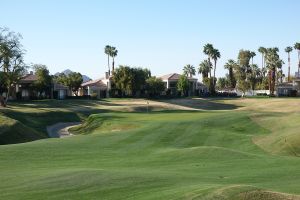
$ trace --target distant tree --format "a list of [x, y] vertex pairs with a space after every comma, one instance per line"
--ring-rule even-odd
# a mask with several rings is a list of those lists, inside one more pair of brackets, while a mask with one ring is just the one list
[[106, 45], [104, 49], [104, 53], [107, 55], [108, 61], [108, 73], [110, 76], [110, 59], [112, 48], [110, 45]]
[[294, 49], [290, 46], [289, 46], [285, 48], [285, 51], [288, 55], [288, 82], [292, 81], [290, 79], [290, 52], [294, 51], [292, 50]]
[[77, 96], [78, 96], [78, 91], [81, 86], [83, 79], [81, 74], [77, 72], [73, 72], [68, 75], [62, 74], [60, 74], [57, 78], [56, 76], [55, 81], [66, 86]]
[[[203, 53], [208, 56], [208, 60], [210, 64], [211, 62], [211, 60], [213, 53], [214, 48], [212, 44], [207, 43], [207, 44], [204, 45], [203, 49]], [[211, 68], [209, 72], [210, 77], [211, 79]]]
[[37, 80], [33, 84], [35, 88], [39, 93], [40, 96], [44, 91], [46, 94], [47, 90], [49, 93], [51, 88], [52, 77], [51, 77], [48, 69], [46, 65], [36, 64], [32, 66], [35, 71], [35, 75], [37, 76]]
[[149, 78], [146, 81], [146, 89], [151, 97], [158, 96], [162, 93], [161, 92], [165, 91], [165, 84], [161, 79], [154, 76]]
[[256, 53], [252, 51], [250, 52], [251, 56], [251, 63], [253, 66], [253, 59], [256, 55]]
[[24, 51], [20, 42], [22, 38], [20, 34], [17, 34], [8, 30], [4, 28], [0, 28], [0, 69], [2, 69], [3, 73], [3, 79], [7, 88], [6, 89], [6, 102], [4, 103], [7, 103], [9, 97], [12, 93], [12, 87], [13, 89], [26, 72], [26, 67], [24, 63], [23, 58]]
[[243, 92], [243, 96], [245, 95], [246, 91], [250, 89], [250, 82], [249, 82], [247, 74], [250, 72], [250, 65], [249, 65], [251, 57], [251, 52], [247, 50], [241, 50], [239, 51], [238, 60], [238, 64], [235, 68], [234, 71], [236, 75], [237, 81], [237, 88], [241, 91]]
[[183, 75], [180, 75], [179, 79], [177, 83], [177, 89], [180, 93], [181, 91], [181, 95], [184, 96], [186, 95], [189, 88], [189, 82], [187, 76]]
[[0, 71], [0, 97], [3, 92], [6, 92], [7, 87], [6, 84], [7, 81], [5, 80], [6, 78], [7, 77], [3, 74], [5, 73]]
[[198, 72], [200, 74], [202, 74], [202, 81], [204, 81], [204, 79], [208, 78], [208, 75], [212, 67], [212, 64], [208, 61], [210, 60], [206, 60], [202, 61], [199, 65]]
[[284, 62], [280, 59], [279, 54], [278, 55], [279, 50], [276, 46], [275, 48], [269, 48], [267, 49], [266, 60], [266, 66], [268, 69], [269, 85], [270, 95], [274, 95], [275, 86], [277, 70], [282, 68], [282, 66]]
[[151, 77], [151, 71], [146, 68], [142, 68], [138, 67], [140, 68], [131, 68], [131, 73], [133, 78], [132, 81], [132, 94], [136, 96], [140, 96], [138, 95], [145, 89], [146, 85], [146, 80]]
[[113, 80], [115, 84], [117, 89], [119, 89], [122, 93], [122, 97], [126, 94], [131, 96], [136, 94], [146, 88], [146, 81], [151, 75], [150, 71], [148, 69], [138, 68], [132, 68], [128, 66], [126, 66], [120, 65], [114, 72], [113, 76]]
[[300, 43], [295, 43], [294, 47], [298, 52], [298, 73], [300, 73]]
[[262, 57], [262, 63], [261, 68], [264, 68], [265, 67], [264, 62], [265, 64], [265, 59], [264, 59], [266, 52], [266, 48], [264, 47], [259, 47], [258, 52], [261, 53]]
[[219, 79], [218, 77], [217, 86], [216, 84], [217, 89], [222, 90], [226, 88], [228, 84], [228, 79], [227, 81], [226, 77], [220, 77]]
[[81, 86], [81, 85], [83, 81], [82, 75], [80, 73], [76, 72], [73, 72], [68, 75], [68, 85], [72, 92], [77, 96], [78, 96], [78, 91]]
[[[211, 56], [214, 61], [214, 77], [213, 75], [214, 79], [216, 79], [215, 75], [216, 69], [217, 61], [221, 56], [221, 55], [218, 49], [213, 49], [212, 54]], [[214, 83], [213, 87], [215, 88], [216, 80], [214, 80], [213, 83]]]
[[113, 61], [112, 62], [112, 73], [113, 75], [115, 62], [114, 60], [118, 53], [118, 49], [117, 51], [116, 47], [111, 47], [110, 52], [110, 56], [111, 56]]
[[234, 74], [234, 70], [237, 66], [238, 65], [234, 60], [230, 59], [224, 66], [225, 69], [228, 69], [228, 77], [229, 85], [231, 88], [235, 88], [236, 86], [236, 79]]
[[188, 64], [186, 65], [185, 65], [183, 69], [183, 73], [187, 76], [192, 77], [194, 74], [195, 76], [196, 71], [194, 66], [189, 64]]
[[126, 95], [124, 94], [126, 93], [131, 95], [132, 93], [133, 87], [132, 85], [133, 81], [133, 77], [131, 72], [131, 68], [128, 66], [120, 65], [114, 72], [113, 76], [113, 80], [117, 89], [118, 89], [122, 92], [122, 96]]
[[259, 67], [255, 64], [251, 64], [250, 67], [250, 69], [247, 74], [247, 78], [249, 81], [250, 86], [253, 92], [256, 88], [256, 85], [259, 83], [260, 79], [260, 72]]

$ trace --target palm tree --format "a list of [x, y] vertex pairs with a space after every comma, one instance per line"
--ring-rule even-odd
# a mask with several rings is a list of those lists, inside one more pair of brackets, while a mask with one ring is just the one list
[[112, 74], [114, 71], [114, 63], [115, 65], [114, 59], [117, 55], [118, 53], [118, 49], [117, 51], [116, 47], [111, 47], [110, 54], [110, 55], [112, 58], [113, 59], [112, 64]]
[[237, 66], [238, 65], [234, 60], [230, 59], [224, 66], [225, 69], [228, 69], [228, 74], [230, 83], [230, 87], [233, 88], [235, 88], [236, 84], [236, 80], [234, 76], [234, 70]]
[[264, 47], [259, 47], [258, 51], [262, 54], [262, 67], [261, 65], [262, 70], [265, 66], [264, 63], [265, 65], [265, 59], [264, 59], [266, 52], [266, 48]]
[[285, 48], [285, 52], [288, 53], [288, 82], [290, 82], [290, 52], [292, 52], [293, 48], [290, 46], [289, 46]]
[[254, 52], [250, 52], [252, 63], [253, 66], [253, 59], [256, 55], [256, 53]]
[[297, 51], [298, 49], [298, 63], [299, 61], [298, 66], [298, 77], [299, 75], [300, 71], [299, 73], [300, 67], [300, 43], [295, 43], [294, 47]]
[[248, 76], [247, 79], [249, 80], [252, 91], [254, 94], [254, 91], [258, 81], [259, 81], [260, 74], [261, 72], [259, 68], [256, 64], [252, 64], [251, 66], [250, 64], [249, 73], [246, 75]]
[[208, 75], [212, 67], [212, 65], [210, 61], [209, 60], [205, 60], [203, 61], [199, 64], [198, 73], [201, 74], [202, 74], [202, 80], [203, 82], [205, 78], [208, 78]]
[[193, 65], [187, 64], [188, 65], [184, 66], [183, 71], [186, 76], [193, 77], [191, 76], [195, 75], [195, 71], [196, 73], [195, 68]]
[[[214, 49], [213, 45], [209, 43], [208, 43], [206, 44], [205, 44], [203, 48], [204, 48], [203, 51], [204, 54], [208, 56], [208, 61], [211, 62], [212, 53]], [[209, 73], [211, 79], [211, 69], [209, 72]]]
[[278, 54], [279, 49], [275, 47], [276, 48], [269, 48], [267, 49], [266, 60], [266, 67], [268, 68], [269, 72], [268, 71], [269, 77], [269, 85], [270, 95], [274, 95], [275, 83], [276, 79], [277, 69], [281, 69], [282, 68], [282, 64], [284, 64], [284, 63], [280, 58]]
[[221, 55], [218, 49], [213, 49], [212, 54], [211, 56], [214, 61], [214, 78], [213, 85], [215, 88], [215, 81], [216, 83], [215, 79], [216, 80], [215, 76], [216, 68], [217, 61], [221, 56]]
[[108, 73], [110, 76], [110, 63], [109, 58], [111, 54], [111, 49], [113, 48], [109, 45], [106, 45], [104, 51], [105, 53], [108, 57]]

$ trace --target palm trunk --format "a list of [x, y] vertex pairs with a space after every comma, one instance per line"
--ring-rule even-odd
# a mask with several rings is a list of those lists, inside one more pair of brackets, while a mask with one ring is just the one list
[[214, 72], [213, 85], [215, 89], [215, 82], [216, 84], [215, 78], [216, 66], [217, 60], [214, 60]]
[[[210, 65], [209, 72], [209, 76], [211, 79], [211, 67]], [[210, 63], [210, 57], [208, 57], [209, 65]]]
[[108, 56], [108, 73], [110, 76], [110, 68], [109, 55]]
[[112, 67], [112, 75], [114, 72], [114, 57], [111, 58], [113, 58]]
[[299, 77], [300, 69], [300, 50], [298, 50], [298, 62], [299, 60], [298, 67], [298, 75]]
[[290, 82], [290, 53], [288, 53], [288, 82]]
[[9, 86], [7, 88], [7, 92], [5, 102], [5, 106], [7, 104], [11, 90], [11, 87], [9, 83]]
[[272, 74], [272, 70], [269, 70], [268, 75], [269, 75], [268, 79], [269, 77], [269, 91], [271, 97], [271, 86]]
[[264, 67], [264, 54], [262, 54], [262, 70]]

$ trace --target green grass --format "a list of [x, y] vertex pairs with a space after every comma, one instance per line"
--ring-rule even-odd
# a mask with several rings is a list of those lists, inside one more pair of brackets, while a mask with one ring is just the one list
[[[21, 144], [0, 146], [0, 199], [101, 199], [208, 199], [245, 200], [256, 199], [260, 200], [283, 199], [300, 199], [296, 194], [300, 194], [300, 158], [283, 150], [280, 145], [275, 146], [270, 138], [277, 137], [288, 137], [294, 129], [293, 141], [295, 141], [298, 120], [299, 116], [295, 113], [287, 114], [247, 109], [247, 102], [236, 103], [237, 107], [245, 106], [242, 110], [237, 110], [215, 111], [210, 107], [208, 111], [161, 111], [148, 113], [110, 112], [103, 112], [101, 105], [90, 105], [98, 110], [85, 110], [84, 115], [73, 107], [66, 105], [65, 111], [85, 116], [89, 113], [95, 113], [86, 119], [84, 124], [71, 130], [77, 136], [60, 139], [49, 139]], [[282, 121], [286, 125], [277, 132], [272, 127]], [[254, 100], [258, 105], [266, 100]], [[37, 112], [36, 108], [30, 107], [31, 112]], [[18, 111], [17, 104], [11, 113]], [[48, 111], [51, 107], [41, 106]], [[295, 118], [293, 122], [288, 121]]]
[[40, 139], [47, 138], [46, 126], [51, 125], [60, 122], [76, 122], [81, 121], [87, 118], [90, 114], [99, 112], [101, 108], [97, 107], [99, 101], [83, 101], [79, 100], [67, 101], [59, 101], [45, 100], [43, 101], [21, 102], [15, 102], [9, 103], [8, 108], [2, 108], [0, 111], [0, 144], [9, 144], [26, 142], [35, 140]]

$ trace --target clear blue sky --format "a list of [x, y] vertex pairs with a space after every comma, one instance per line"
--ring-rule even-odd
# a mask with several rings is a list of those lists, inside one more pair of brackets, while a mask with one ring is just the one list
[[[300, 19], [299, 12], [300, 0], [219, 0], [212, 1], [198, 0], [116, 0], [112, 1], [90, 0], [13, 0], [0, 0], [1, 11], [0, 16], [0, 26], [8, 28], [23, 35], [22, 43], [27, 51], [25, 57], [26, 63], [37, 63], [46, 64], [52, 73], [68, 68], [74, 71], [78, 71], [93, 78], [101, 77], [107, 69], [107, 59], [104, 53], [104, 46], [108, 44], [116, 46], [119, 51], [116, 61], [117, 65], [122, 64], [126, 65], [148, 67], [154, 75], [161, 75], [173, 72], [181, 73], [184, 64], [192, 64], [197, 67], [200, 62], [207, 57], [202, 52], [204, 43], [211, 43], [220, 50], [222, 57], [218, 63], [217, 70], [217, 76], [223, 76], [226, 72], [223, 67], [224, 63], [229, 59], [236, 59], [239, 50], [243, 48], [256, 51], [255, 63], [261, 64], [261, 58], [257, 50], [259, 46], [272, 47], [276, 46], [280, 48], [282, 59], [287, 62], [287, 56], [284, 52], [285, 47], [300, 41]], [[297, 59], [296, 51], [292, 52], [292, 72], [296, 71]], [[288, 71], [284, 66], [284, 72]]]

